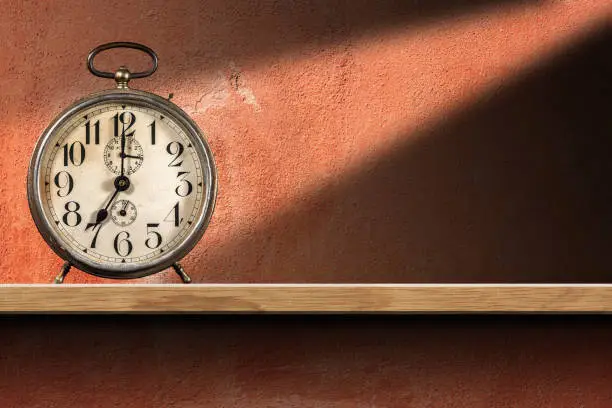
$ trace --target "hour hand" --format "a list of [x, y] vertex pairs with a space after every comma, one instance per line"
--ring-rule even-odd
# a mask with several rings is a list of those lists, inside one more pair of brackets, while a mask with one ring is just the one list
[[143, 156], [138, 156], [122, 153], [120, 154], [120, 158], [130, 158], [143, 160]]
[[94, 228], [106, 219], [108, 215], [108, 213], [107, 209], [103, 208], [98, 211], [96, 215], [96, 219], [94, 223], [88, 223], [86, 227], [85, 226], [85, 231], [86, 231], [91, 228]]

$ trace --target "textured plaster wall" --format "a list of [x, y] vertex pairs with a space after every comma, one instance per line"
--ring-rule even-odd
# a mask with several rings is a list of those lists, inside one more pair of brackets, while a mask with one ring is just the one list
[[[207, 235], [183, 263], [198, 282], [345, 282], [592, 281], [609, 279], [610, 261], [607, 248], [612, 227], [609, 208], [610, 52], [612, 2], [603, 0], [545, 1], [480, 0], [364, 1], [111, 1], [2, 1], [0, 16], [0, 178], [1, 282], [50, 282], [62, 263], [39, 237], [27, 209], [25, 181], [28, 160], [38, 135], [59, 111], [79, 97], [112, 86], [111, 82], [92, 77], [83, 66], [89, 49], [103, 42], [121, 40], [143, 42], [160, 54], [160, 69], [152, 78], [133, 82], [133, 86], [163, 95], [174, 93], [174, 102], [186, 110], [206, 132], [216, 157], [220, 176], [218, 206]], [[147, 62], [130, 54], [118, 54], [102, 62], [108, 69], [124, 62], [137, 69]], [[102, 282], [74, 272], [67, 282]], [[145, 281], [177, 281], [174, 275], [166, 273]]]
[[[0, 3], [0, 258], [1, 282], [49, 282], [62, 264], [38, 235], [27, 211], [25, 180], [28, 159], [38, 135], [54, 115], [77, 98], [111, 85], [86, 73], [83, 59], [93, 46], [110, 40], [142, 41], [157, 50], [161, 59], [158, 74], [133, 86], [164, 95], [174, 93], [174, 101], [192, 115], [208, 135], [219, 165], [220, 189], [217, 211], [207, 235], [184, 263], [199, 282], [356, 282], [609, 280], [610, 196], [610, 19], [612, 4], [606, 0], [544, 1], [479, 0], [251, 2], [209, 1], [61, 1], [28, 2], [7, 0]], [[316, 407], [320, 408], [411, 407], [506, 407], [605, 408], [612, 405], [609, 365], [611, 336], [608, 319], [593, 320], [491, 317], [487, 319], [179, 317], [0, 318], [0, 407], [176, 407]], [[127, 59], [134, 65], [145, 63], [126, 54], [106, 61], [108, 68]], [[75, 272], [68, 282], [101, 282]], [[146, 281], [177, 281], [170, 273]]]
[[97, 408], [118, 407], [141, 408], [373, 408], [608, 408], [612, 405], [612, 380], [609, 367], [612, 337], [609, 318], [531, 316], [520, 318], [506, 316], [476, 317], [297, 317], [158, 317], [55, 317], [41, 318], [0, 318], [0, 405], [4, 408]]

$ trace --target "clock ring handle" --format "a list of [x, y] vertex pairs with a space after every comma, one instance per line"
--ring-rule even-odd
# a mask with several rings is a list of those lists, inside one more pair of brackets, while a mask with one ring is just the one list
[[[142, 44], [131, 42], [109, 42], [95, 47], [89, 54], [87, 58], [87, 65], [90, 72], [96, 76], [106, 78], [115, 78], [119, 86], [124, 85], [132, 78], [142, 78], [150, 76], [157, 70], [158, 64], [158, 56], [152, 49]], [[151, 68], [145, 71], [131, 73], [124, 67], [119, 68], [118, 72], [107, 72], [96, 69], [94, 65], [94, 59], [100, 52], [117, 48], [127, 48], [139, 50], [151, 56], [152, 64]]]

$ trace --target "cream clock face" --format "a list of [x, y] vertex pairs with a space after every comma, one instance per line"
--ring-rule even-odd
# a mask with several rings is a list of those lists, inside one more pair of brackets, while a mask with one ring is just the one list
[[201, 221], [210, 201], [210, 179], [208, 158], [202, 154], [201, 143], [179, 120], [166, 112], [144, 104], [117, 102], [111, 101], [90, 106], [73, 113], [50, 134], [41, 153], [36, 176], [42, 217], [52, 230], [51, 234], [61, 248], [95, 269], [135, 270], [145, 268], [179, 247], [192, 236], [194, 227], [202, 228]]

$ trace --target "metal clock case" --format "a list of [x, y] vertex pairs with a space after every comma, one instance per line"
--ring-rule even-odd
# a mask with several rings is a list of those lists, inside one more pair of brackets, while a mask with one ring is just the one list
[[[130, 78], [140, 78], [151, 75], [157, 69], [157, 55], [150, 49], [140, 44], [120, 42], [101, 45], [92, 51], [88, 58], [88, 69], [96, 76], [115, 79], [117, 88], [91, 95], [70, 106], [51, 123], [38, 140], [28, 170], [27, 187], [29, 207], [38, 230], [49, 245], [66, 262], [55, 283], [61, 283], [72, 265], [99, 277], [124, 279], [144, 277], [172, 266], [186, 283], [191, 280], [177, 262], [195, 246], [202, 236], [213, 213], [217, 188], [216, 170], [211, 150], [198, 126], [175, 104], [154, 94], [128, 88]], [[151, 55], [153, 66], [149, 71], [131, 74], [124, 66], [114, 73], [97, 71], [93, 63], [94, 57], [100, 52], [112, 48], [135, 48]], [[132, 201], [137, 194], [152, 200], [141, 199], [137, 222], [113, 223], [118, 213], [113, 204], [119, 200]], [[148, 122], [148, 147], [145, 143], [144, 128], [135, 126], [137, 119]], [[177, 196], [156, 198], [155, 191], [164, 189]], [[69, 200], [79, 186], [82, 202]], [[190, 205], [192, 213], [179, 214], [179, 210]], [[156, 185], [172, 178], [176, 184]], [[164, 206], [163, 211], [156, 212], [152, 207]], [[103, 236], [106, 253], [100, 249]], [[162, 232], [163, 227], [168, 231], [168, 239]], [[161, 125], [167, 132], [160, 136]], [[140, 256], [128, 257], [139, 250]], [[158, 126], [157, 147], [156, 142], [156, 122]], [[92, 164], [82, 166], [88, 159]], [[114, 213], [109, 215], [112, 206]]]

